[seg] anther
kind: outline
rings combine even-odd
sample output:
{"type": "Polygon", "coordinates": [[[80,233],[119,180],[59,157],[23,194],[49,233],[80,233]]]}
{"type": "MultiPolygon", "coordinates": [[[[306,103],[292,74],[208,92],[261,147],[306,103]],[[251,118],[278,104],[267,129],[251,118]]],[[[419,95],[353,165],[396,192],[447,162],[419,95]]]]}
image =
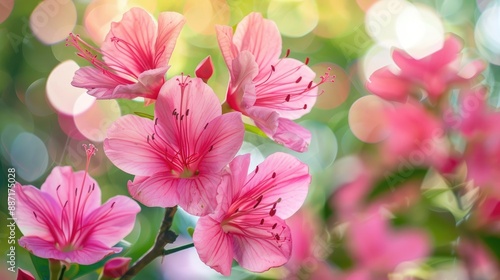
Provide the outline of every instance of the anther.
{"type": "Polygon", "coordinates": [[[302,77],[300,76],[295,82],[295,83],[299,83],[301,81],[302,77]]]}
{"type": "Polygon", "coordinates": [[[308,65],[309,61],[309,57],[306,57],[305,64],[306,65],[308,65]]]}
{"type": "Polygon", "coordinates": [[[263,195],[259,196],[259,198],[257,199],[257,203],[252,207],[255,208],[259,205],[263,198],[263,195]]]}
{"type": "Polygon", "coordinates": [[[116,202],[113,202],[111,206],[111,208],[113,208],[116,202]]]}
{"type": "Polygon", "coordinates": [[[288,94],[285,99],[285,101],[289,102],[290,100],[290,96],[291,98],[290,94],[288,94]]]}
{"type": "Polygon", "coordinates": [[[287,51],[285,57],[288,57],[290,54],[290,49],[287,49],[287,51]]]}
{"type": "Polygon", "coordinates": [[[275,66],[273,65],[271,65],[271,68],[274,73],[275,71],[275,66]]]}
{"type": "Polygon", "coordinates": [[[273,178],[277,177],[276,176],[276,172],[273,172],[272,177],[273,178]]]}
{"type": "Polygon", "coordinates": [[[186,112],[185,116],[186,114],[186,118],[189,114],[189,109],[187,109],[186,112]]]}
{"type": "Polygon", "coordinates": [[[261,219],[260,224],[261,226],[264,222],[264,219],[261,219]]]}
{"type": "Polygon", "coordinates": [[[259,170],[259,166],[257,165],[255,169],[255,173],[257,173],[259,170]]]}
{"type": "Polygon", "coordinates": [[[303,108],[304,110],[307,109],[307,104],[304,104],[303,108]]]}
{"type": "Polygon", "coordinates": [[[275,229],[277,225],[277,223],[275,223],[272,227],[272,229],[275,229]]]}
{"type": "Polygon", "coordinates": [[[274,208],[272,208],[269,213],[269,214],[271,217],[275,215],[276,213],[276,209],[274,208]]]}

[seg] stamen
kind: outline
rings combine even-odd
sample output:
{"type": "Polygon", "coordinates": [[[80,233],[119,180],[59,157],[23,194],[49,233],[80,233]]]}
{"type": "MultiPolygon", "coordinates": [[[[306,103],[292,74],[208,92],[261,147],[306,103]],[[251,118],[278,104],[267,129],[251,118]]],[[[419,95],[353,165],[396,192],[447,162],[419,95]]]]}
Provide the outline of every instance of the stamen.
{"type": "Polygon", "coordinates": [[[309,57],[306,57],[305,64],[306,65],[308,65],[309,61],[309,57]]]}
{"type": "Polygon", "coordinates": [[[255,208],[259,205],[263,198],[263,195],[259,196],[259,198],[257,199],[257,203],[252,207],[255,208]]]}
{"type": "Polygon", "coordinates": [[[285,57],[286,59],[290,54],[290,49],[287,49],[287,51],[285,57]]]}
{"type": "Polygon", "coordinates": [[[276,172],[273,172],[272,174],[272,178],[275,178],[276,176],[276,172]]]}

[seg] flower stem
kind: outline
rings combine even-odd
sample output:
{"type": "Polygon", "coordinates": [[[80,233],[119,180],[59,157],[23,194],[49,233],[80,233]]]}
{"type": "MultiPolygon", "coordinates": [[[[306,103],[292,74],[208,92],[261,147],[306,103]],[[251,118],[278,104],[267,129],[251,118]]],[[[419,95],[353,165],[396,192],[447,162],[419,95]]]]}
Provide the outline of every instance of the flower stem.
{"type": "Polygon", "coordinates": [[[188,244],[174,248],[166,250],[164,250],[163,255],[167,255],[175,253],[179,251],[193,247],[194,247],[194,243],[189,243],[191,244],[188,244]]]}
{"type": "Polygon", "coordinates": [[[177,210],[177,206],[173,207],[165,208],[165,214],[153,247],[143,256],[135,263],[131,266],[128,270],[120,279],[124,280],[127,279],[131,279],[140,271],[144,268],[155,259],[160,256],[164,256],[164,248],[167,244],[172,243],[176,240],[177,236],[174,232],[170,230],[172,224],[173,218],[177,210]]]}

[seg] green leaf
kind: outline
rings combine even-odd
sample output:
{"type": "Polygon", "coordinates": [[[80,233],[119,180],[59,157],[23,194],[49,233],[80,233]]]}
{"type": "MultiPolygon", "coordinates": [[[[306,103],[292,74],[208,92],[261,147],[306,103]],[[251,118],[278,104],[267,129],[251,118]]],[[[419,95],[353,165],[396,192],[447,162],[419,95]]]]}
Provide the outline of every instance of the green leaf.
{"type": "Polygon", "coordinates": [[[482,235],[481,238],[485,244],[487,248],[489,248],[494,255],[496,256],[498,262],[499,259],[500,261],[500,238],[499,236],[487,235],[482,235]]]}
{"type": "Polygon", "coordinates": [[[418,180],[422,181],[428,171],[427,169],[410,167],[405,166],[401,165],[396,171],[392,173],[388,172],[377,182],[375,186],[371,191],[366,197],[366,201],[371,201],[380,196],[384,194],[395,190],[399,187],[404,186],[408,182],[414,180],[418,180]]]}
{"type": "Polygon", "coordinates": [[[193,227],[189,227],[188,226],[187,231],[191,238],[192,237],[193,237],[194,232],[194,228],[193,227]]]}
{"type": "Polygon", "coordinates": [[[154,116],[147,113],[141,112],[136,112],[138,111],[134,112],[134,114],[141,117],[146,118],[153,120],[154,120],[154,116]]]}
{"type": "Polygon", "coordinates": [[[36,256],[30,253],[30,257],[37,273],[39,278],[40,279],[45,280],[49,280],[50,276],[49,263],[47,259],[44,259],[36,256]]]}
{"type": "Polygon", "coordinates": [[[252,133],[256,134],[260,136],[268,138],[267,137],[267,136],[262,130],[255,126],[248,124],[244,123],[245,130],[252,133]]]}

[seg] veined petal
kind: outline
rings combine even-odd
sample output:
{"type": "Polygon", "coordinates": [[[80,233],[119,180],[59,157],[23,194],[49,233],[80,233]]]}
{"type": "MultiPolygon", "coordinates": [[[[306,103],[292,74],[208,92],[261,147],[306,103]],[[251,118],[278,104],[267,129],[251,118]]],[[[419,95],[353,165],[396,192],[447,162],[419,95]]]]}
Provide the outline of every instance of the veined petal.
{"type": "Polygon", "coordinates": [[[103,71],[89,66],[80,68],[76,71],[71,84],[76,87],[88,89],[88,94],[97,98],[98,99],[125,98],[131,98],[128,94],[123,96],[118,93],[114,94],[115,87],[123,84],[126,85],[133,85],[134,82],[103,71]]]}
{"type": "Polygon", "coordinates": [[[110,31],[106,37],[101,49],[103,54],[103,59],[107,65],[114,69],[128,74],[134,77],[138,77],[143,71],[156,68],[154,47],[157,34],[157,27],[152,17],[144,10],[140,8],[132,8],[123,15],[123,19],[119,22],[112,22],[110,31]]]}
{"type": "Polygon", "coordinates": [[[17,225],[19,229],[25,236],[29,236],[33,235],[52,242],[54,238],[51,233],[57,231],[59,218],[61,214],[61,207],[57,201],[50,195],[32,186],[21,186],[18,182],[14,188],[17,198],[16,213],[16,217],[18,217],[17,225]]]}
{"type": "Polygon", "coordinates": [[[297,211],[302,205],[307,195],[311,177],[308,172],[308,166],[289,154],[281,153],[274,153],[265,159],[262,163],[258,165],[259,171],[254,174],[252,173],[248,175],[246,184],[241,191],[242,195],[259,197],[261,195],[263,196],[261,204],[271,204],[281,199],[276,208],[276,216],[285,219],[289,217],[297,211]]]}
{"type": "Polygon", "coordinates": [[[135,176],[134,181],[128,181],[128,190],[132,197],[147,206],[152,207],[172,207],[179,204],[179,196],[177,190],[180,181],[169,172],[161,172],[148,177],[135,176]]]}
{"type": "Polygon", "coordinates": [[[217,193],[217,189],[222,179],[222,174],[220,173],[210,172],[212,173],[201,173],[198,175],[191,178],[184,178],[178,179],[178,184],[177,189],[179,200],[179,205],[187,212],[193,215],[202,216],[212,213],[217,206],[217,202],[216,197],[217,193]]]}
{"type": "Polygon", "coordinates": [[[244,51],[237,56],[233,61],[232,68],[230,68],[231,79],[228,91],[227,100],[228,104],[234,109],[242,112],[254,105],[257,97],[253,80],[257,75],[259,70],[254,56],[248,51],[244,51]]]}
{"type": "Polygon", "coordinates": [[[239,51],[233,43],[233,29],[229,26],[216,25],[215,27],[218,43],[223,57],[229,70],[233,69],[232,68],[232,63],[233,59],[237,56],[239,51]]]}
{"type": "Polygon", "coordinates": [[[378,96],[386,100],[393,101],[404,102],[407,100],[412,88],[412,83],[409,81],[392,73],[387,67],[385,67],[375,71],[370,77],[370,81],[366,83],[366,87],[369,91],[378,96]]]}
{"type": "Polygon", "coordinates": [[[204,263],[225,276],[230,276],[233,256],[233,244],[231,239],[227,234],[223,232],[222,228],[219,222],[215,220],[209,215],[200,218],[197,223],[195,231],[193,235],[193,241],[200,258],[204,263]]]}
{"type": "Polygon", "coordinates": [[[255,122],[256,126],[260,128],[264,133],[270,137],[275,133],[278,127],[279,114],[275,111],[271,109],[267,108],[259,107],[253,107],[246,111],[248,115],[255,122]]]}
{"type": "Polygon", "coordinates": [[[110,199],[104,204],[88,215],[84,220],[84,225],[90,234],[89,238],[86,242],[99,242],[108,247],[108,248],[116,244],[130,233],[135,223],[135,219],[137,214],[141,209],[137,203],[129,197],[118,195],[110,199]]]}
{"type": "Polygon", "coordinates": [[[163,67],[167,66],[175,46],[177,39],[186,20],[183,15],[175,12],[163,12],[159,14],[158,23],[158,34],[156,39],[155,48],[155,67],[163,67]]]}
{"type": "Polygon", "coordinates": [[[117,86],[113,94],[110,98],[123,98],[132,99],[139,96],[143,97],[147,99],[155,100],[157,97],[160,89],[164,82],[164,77],[169,67],[163,67],[144,71],[144,72],[139,75],[137,83],[131,84],[121,85],[117,86]]]}
{"type": "Polygon", "coordinates": [[[264,272],[271,268],[280,266],[286,263],[289,259],[291,255],[291,235],[289,227],[285,223],[284,221],[276,217],[273,217],[278,226],[283,228],[278,241],[274,238],[254,238],[243,235],[236,234],[232,235],[234,250],[234,257],[241,267],[254,272],[264,272]]]}
{"type": "MultiPolygon", "coordinates": [[[[68,166],[62,167],[56,166],[53,169],[41,187],[41,191],[50,195],[53,199],[59,203],[61,210],[67,201],[70,205],[74,205],[77,207],[68,207],[67,211],[74,212],[78,210],[84,216],[100,206],[101,200],[101,191],[96,181],[90,176],[83,171],[73,172],[72,167],[68,166]]],[[[76,216],[78,214],[74,213],[69,215],[72,217],[76,216]]]]}
{"type": "Polygon", "coordinates": [[[200,171],[218,172],[232,160],[240,148],[243,142],[244,133],[245,129],[241,119],[241,114],[238,112],[232,112],[217,117],[210,122],[207,126],[200,138],[196,149],[202,157],[199,166],[200,171]]]}
{"type": "Polygon", "coordinates": [[[107,137],[104,142],[104,150],[109,159],[119,168],[128,173],[143,176],[151,175],[164,170],[168,167],[163,153],[166,146],[159,150],[156,146],[151,145],[148,141],[148,135],[154,134],[154,122],[148,119],[132,115],[127,115],[120,118],[112,124],[107,133],[107,137]]]}
{"type": "Polygon", "coordinates": [[[272,139],[276,142],[292,150],[299,152],[306,152],[311,140],[311,135],[310,131],[303,127],[297,124],[291,120],[284,118],[278,118],[278,127],[276,131],[272,136],[272,139]]]}
{"type": "Polygon", "coordinates": [[[233,41],[240,52],[244,51],[248,51],[254,55],[256,63],[259,65],[260,72],[258,78],[267,76],[271,69],[271,65],[276,61],[277,61],[281,53],[282,40],[278,29],[276,25],[273,21],[267,19],[263,19],[262,15],[258,13],[251,13],[242,20],[238,25],[234,34],[233,41]]]}
{"type": "Polygon", "coordinates": [[[20,238],[19,242],[20,246],[25,247],[28,251],[32,252],[39,257],[49,259],[53,259],[65,261],[69,263],[76,263],[84,265],[89,265],[98,262],[106,256],[110,254],[116,253],[121,251],[121,248],[110,248],[98,243],[86,244],[86,246],[80,249],[66,252],[61,251],[56,248],[53,242],[49,242],[36,236],[25,236],[20,238]]]}

